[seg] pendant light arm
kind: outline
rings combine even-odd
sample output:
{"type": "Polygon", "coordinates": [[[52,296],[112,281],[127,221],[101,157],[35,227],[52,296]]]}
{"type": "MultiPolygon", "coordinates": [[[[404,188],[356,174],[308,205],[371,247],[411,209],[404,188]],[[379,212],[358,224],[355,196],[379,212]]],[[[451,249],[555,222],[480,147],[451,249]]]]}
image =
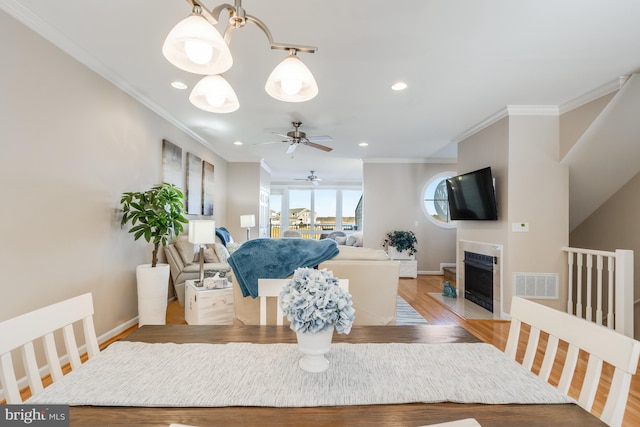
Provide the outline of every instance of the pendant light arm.
{"type": "Polygon", "coordinates": [[[287,51],[294,50],[297,52],[310,53],[315,53],[318,47],[312,46],[277,43],[273,41],[272,34],[266,25],[259,19],[253,16],[246,14],[241,5],[241,0],[235,0],[235,6],[226,3],[217,6],[210,11],[202,4],[200,0],[185,0],[193,6],[199,6],[202,10],[202,15],[214,25],[218,23],[220,18],[222,11],[226,10],[229,15],[229,22],[225,29],[223,37],[229,46],[233,29],[244,27],[247,21],[252,23],[262,30],[266,37],[272,50],[283,50],[287,51]]]}

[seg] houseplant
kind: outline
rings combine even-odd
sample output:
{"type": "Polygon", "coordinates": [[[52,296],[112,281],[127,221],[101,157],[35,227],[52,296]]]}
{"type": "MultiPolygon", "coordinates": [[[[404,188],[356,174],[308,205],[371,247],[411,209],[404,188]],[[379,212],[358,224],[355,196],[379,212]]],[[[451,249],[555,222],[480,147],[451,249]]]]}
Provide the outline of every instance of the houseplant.
{"type": "Polygon", "coordinates": [[[417,251],[416,247],[417,241],[415,234],[411,231],[394,231],[387,233],[386,238],[383,243],[383,247],[387,249],[391,258],[395,259],[412,258],[417,251]],[[398,253],[393,253],[394,250],[398,253]],[[405,256],[401,253],[407,254],[405,256]]]}
{"type": "Polygon", "coordinates": [[[310,372],[322,372],[328,368],[330,362],[323,356],[329,351],[334,328],[339,333],[349,334],[354,320],[354,310],[352,306],[352,298],[349,292],[341,287],[331,271],[308,268],[300,268],[295,270],[293,277],[283,289],[280,294],[280,307],[291,323],[290,328],[296,332],[298,340],[298,348],[304,355],[299,362],[300,369],[310,372]]]}
{"type": "Polygon", "coordinates": [[[160,245],[166,246],[171,238],[183,231],[183,225],[189,221],[184,217],[184,196],[180,189],[172,184],[165,183],[154,186],[145,192],[123,192],[120,202],[122,206],[123,213],[121,225],[131,224],[130,233],[134,234],[134,241],[142,237],[148,242],[153,243],[152,260],[151,264],[139,265],[136,270],[138,297],[139,325],[150,324],[164,324],[166,314],[168,283],[170,273],[168,264],[158,264],[158,254],[160,245]]]}

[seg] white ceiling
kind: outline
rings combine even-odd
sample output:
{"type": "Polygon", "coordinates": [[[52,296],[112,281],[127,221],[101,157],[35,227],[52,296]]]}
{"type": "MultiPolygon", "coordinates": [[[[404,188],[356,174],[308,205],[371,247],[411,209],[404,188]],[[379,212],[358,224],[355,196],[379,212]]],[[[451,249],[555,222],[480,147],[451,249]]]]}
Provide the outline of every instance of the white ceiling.
{"type": "MultiPolygon", "coordinates": [[[[173,67],[161,54],[161,46],[169,30],[192,11],[186,0],[0,0],[0,7],[186,131],[229,161],[264,161],[271,168],[273,181],[306,177],[312,169],[321,178],[331,181],[361,181],[361,161],[448,161],[456,158],[456,142],[466,131],[509,105],[563,105],[640,69],[640,2],[633,0],[413,0],[390,2],[374,0],[296,0],[244,1],[243,8],[268,26],[276,42],[318,46],[316,54],[299,54],[319,82],[319,95],[307,103],[284,103],[267,96],[263,86],[270,72],[286,55],[284,51],[270,50],[265,35],[253,25],[234,31],[230,45],[235,65],[224,75],[237,92],[241,109],[229,114],[207,113],[190,105],[187,91],[174,90],[169,84],[178,78],[192,87],[201,78],[173,67]],[[287,143],[254,145],[281,139],[273,133],[287,133],[293,120],[300,120],[307,135],[332,135],[331,153],[300,146],[292,158],[285,154],[287,143]],[[399,79],[408,83],[408,90],[394,93],[389,86],[399,79]],[[365,149],[357,145],[364,140],[370,144],[365,149]],[[245,144],[238,147],[232,143],[238,140],[245,144]]],[[[212,9],[220,2],[203,1],[212,9]]],[[[227,12],[222,12],[221,23],[226,22],[227,12]]]]}

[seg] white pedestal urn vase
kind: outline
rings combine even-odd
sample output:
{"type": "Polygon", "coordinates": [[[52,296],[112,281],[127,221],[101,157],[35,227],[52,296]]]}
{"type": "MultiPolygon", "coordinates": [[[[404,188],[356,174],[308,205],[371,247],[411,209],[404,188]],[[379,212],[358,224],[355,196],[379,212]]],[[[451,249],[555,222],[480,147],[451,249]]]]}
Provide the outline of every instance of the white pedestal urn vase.
{"type": "Polygon", "coordinates": [[[299,360],[299,367],[306,372],[317,373],[325,371],[329,368],[330,362],[325,356],[330,350],[334,329],[334,325],[330,325],[322,331],[315,333],[297,331],[298,350],[304,355],[299,360]]]}
{"type": "Polygon", "coordinates": [[[348,280],[339,281],[332,272],[325,269],[317,270],[310,268],[299,268],[294,271],[293,277],[282,289],[279,295],[279,305],[283,313],[291,323],[290,328],[296,332],[299,350],[303,355],[298,364],[303,371],[314,373],[326,371],[329,367],[329,361],[325,356],[330,350],[334,329],[339,333],[349,334],[355,317],[351,295],[348,291],[348,280]]]}
{"type": "Polygon", "coordinates": [[[166,317],[168,294],[168,288],[170,269],[168,264],[159,264],[155,267],[151,267],[151,264],[143,264],[136,267],[139,322],[139,326],[148,325],[166,325],[166,317]]]}

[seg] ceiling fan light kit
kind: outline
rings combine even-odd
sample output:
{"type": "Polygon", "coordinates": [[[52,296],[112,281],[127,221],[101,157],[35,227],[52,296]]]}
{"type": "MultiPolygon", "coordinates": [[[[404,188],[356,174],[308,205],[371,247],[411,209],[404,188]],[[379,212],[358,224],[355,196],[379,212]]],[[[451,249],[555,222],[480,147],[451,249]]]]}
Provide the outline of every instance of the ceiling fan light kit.
{"type": "Polygon", "coordinates": [[[162,48],[163,54],[168,61],[182,70],[197,74],[207,75],[196,86],[212,76],[220,77],[227,85],[203,83],[200,90],[206,90],[205,94],[194,89],[189,99],[197,107],[206,111],[221,113],[231,112],[239,108],[239,102],[231,86],[219,74],[229,70],[234,62],[228,47],[232,31],[245,26],[246,22],[251,22],[260,28],[268,39],[271,49],[286,50],[289,54],[272,72],[265,85],[266,92],[275,99],[288,102],[303,102],[314,98],[318,93],[318,86],[311,72],[297,56],[297,52],[316,53],[317,47],[274,43],[270,31],[262,21],[244,12],[241,0],[235,0],[234,5],[222,4],[209,11],[199,0],[186,0],[192,7],[192,14],[178,23],[169,33],[162,48]],[[215,27],[223,9],[229,13],[229,22],[222,37],[215,27]],[[233,97],[228,97],[230,88],[233,97]],[[223,108],[213,104],[221,104],[223,108]]]}

